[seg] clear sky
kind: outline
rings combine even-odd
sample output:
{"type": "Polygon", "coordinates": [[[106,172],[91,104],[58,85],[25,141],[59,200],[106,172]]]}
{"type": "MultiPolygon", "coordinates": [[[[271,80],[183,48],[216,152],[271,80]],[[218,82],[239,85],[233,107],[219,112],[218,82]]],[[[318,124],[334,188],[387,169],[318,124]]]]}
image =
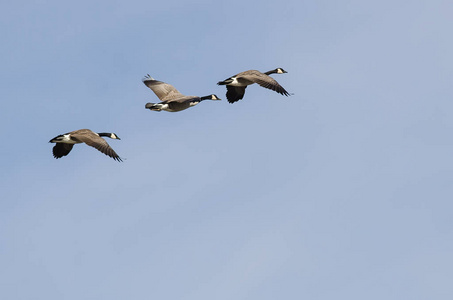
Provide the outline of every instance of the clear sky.
{"type": "Polygon", "coordinates": [[[0,298],[9,300],[152,299],[216,300],[335,299],[356,300],[453,299],[453,255],[453,89],[453,5],[451,1],[337,1],[329,0],[298,1],[52,1],[3,1],[0,5],[0,89],[2,105],[0,111],[0,298]],[[122,140],[107,140],[124,161],[120,163],[85,145],[76,145],[68,157],[54,160],[48,141],[57,135],[82,128],[116,133],[122,140]],[[223,101],[207,101],[179,113],[145,111],[144,104],[158,99],[140,80],[147,73],[189,95],[217,94],[223,101]],[[286,97],[255,85],[248,87],[244,100],[231,105],[226,101],[225,88],[215,84],[243,70],[256,69],[263,71],[282,67],[289,73],[273,77],[294,96],[286,97]]]}

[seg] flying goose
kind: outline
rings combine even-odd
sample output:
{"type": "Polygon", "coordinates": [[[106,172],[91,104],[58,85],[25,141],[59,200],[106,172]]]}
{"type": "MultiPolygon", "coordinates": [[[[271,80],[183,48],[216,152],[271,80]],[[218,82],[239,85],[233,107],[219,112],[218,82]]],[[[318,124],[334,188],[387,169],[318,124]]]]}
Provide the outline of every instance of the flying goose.
{"type": "Polygon", "coordinates": [[[271,74],[282,74],[287,72],[281,68],[276,68],[276,69],[263,73],[256,70],[250,70],[239,73],[223,81],[216,83],[219,85],[226,85],[227,91],[226,95],[229,103],[233,103],[243,99],[246,87],[249,85],[256,83],[263,87],[270,89],[279,93],[286,96],[290,95],[276,80],[269,76],[271,74]]]}
{"type": "Polygon", "coordinates": [[[154,79],[149,74],[143,78],[143,83],[153,91],[156,95],[162,102],[158,103],[147,103],[144,108],[148,109],[158,111],[164,110],[170,112],[176,112],[184,110],[190,107],[194,106],[199,103],[203,100],[222,100],[214,94],[207,96],[202,97],[194,96],[186,96],[182,94],[171,85],[154,79]]]}
{"type": "Polygon", "coordinates": [[[118,161],[122,161],[122,160],[109,145],[101,136],[107,137],[120,140],[120,138],[114,133],[96,133],[88,129],[82,129],[63,134],[58,136],[54,138],[48,142],[57,144],[53,147],[53,155],[56,159],[60,158],[69,154],[72,149],[74,144],[84,143],[95,148],[101,152],[105,154],[118,161]]]}

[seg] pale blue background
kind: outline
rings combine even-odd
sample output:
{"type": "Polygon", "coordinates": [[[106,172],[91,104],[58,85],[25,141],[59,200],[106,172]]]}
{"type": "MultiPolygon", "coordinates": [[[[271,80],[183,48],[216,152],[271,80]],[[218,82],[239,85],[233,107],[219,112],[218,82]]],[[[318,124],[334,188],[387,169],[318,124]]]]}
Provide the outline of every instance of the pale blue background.
{"type": "Polygon", "coordinates": [[[1,152],[0,231],[0,299],[26,299],[228,299],[349,299],[453,299],[453,186],[453,33],[453,5],[451,1],[321,1],[129,1],[3,1],[0,7],[1,106],[0,113],[1,152]],[[118,163],[86,145],[77,145],[69,156],[55,161],[48,140],[59,134],[81,128],[116,132],[123,140],[107,140],[125,162],[118,163]],[[146,74],[175,85],[183,94],[195,95],[217,94],[224,101],[203,103],[179,114],[144,110],[145,103],[156,101],[156,97],[140,80],[146,74]],[[255,85],[248,88],[244,100],[232,105],[225,100],[225,89],[215,83],[247,68],[265,71],[282,66],[289,74],[273,75],[294,96],[288,98],[255,85]]]}

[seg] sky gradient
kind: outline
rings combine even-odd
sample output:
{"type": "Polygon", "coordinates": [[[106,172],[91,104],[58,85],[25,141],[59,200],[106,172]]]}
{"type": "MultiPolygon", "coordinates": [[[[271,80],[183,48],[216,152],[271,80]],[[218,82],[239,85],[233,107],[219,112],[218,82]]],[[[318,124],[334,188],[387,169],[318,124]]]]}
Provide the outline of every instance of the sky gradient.
{"type": "Polygon", "coordinates": [[[452,299],[453,257],[453,159],[453,108],[451,83],[453,79],[453,4],[448,1],[237,1],[133,1],[17,1],[0,4],[1,65],[0,154],[0,299],[34,299],[197,299],[259,300],[290,299],[345,299],[349,300],[452,299]],[[122,139],[107,141],[124,160],[121,164],[86,145],[76,145],[69,156],[54,160],[49,140],[57,135],[82,128],[115,133],[122,139]],[[156,96],[140,81],[148,72],[153,78],[172,84],[183,94],[204,96],[214,92],[223,101],[204,101],[195,107],[176,113],[148,111],[144,103],[157,101],[156,96]],[[286,97],[255,85],[248,87],[244,99],[231,105],[226,101],[225,88],[215,83],[247,69],[267,70],[283,67],[289,73],[273,76],[292,96],[286,97]]]}

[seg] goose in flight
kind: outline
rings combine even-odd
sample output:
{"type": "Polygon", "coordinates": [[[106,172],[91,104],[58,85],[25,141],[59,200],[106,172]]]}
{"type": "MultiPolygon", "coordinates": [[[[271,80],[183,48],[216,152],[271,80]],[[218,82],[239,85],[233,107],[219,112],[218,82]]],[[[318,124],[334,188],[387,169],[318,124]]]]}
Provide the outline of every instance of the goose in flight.
{"type": "Polygon", "coordinates": [[[84,143],[95,148],[101,152],[118,161],[123,161],[115,152],[110,146],[101,136],[107,137],[120,140],[120,138],[114,133],[96,133],[88,129],[81,129],[77,130],[57,136],[48,142],[57,144],[53,147],[53,155],[56,159],[60,158],[69,154],[75,144],[84,143]]]}
{"type": "Polygon", "coordinates": [[[194,96],[186,96],[180,93],[176,88],[171,85],[167,83],[156,80],[149,75],[143,78],[143,83],[152,90],[161,101],[160,103],[147,103],[144,108],[148,109],[158,111],[164,110],[170,112],[176,112],[181,111],[196,105],[204,100],[222,100],[214,94],[202,97],[194,96]]]}
{"type": "Polygon", "coordinates": [[[280,68],[275,69],[264,73],[256,70],[250,70],[239,73],[223,81],[216,83],[219,85],[226,85],[227,91],[226,95],[229,103],[233,103],[243,99],[245,92],[246,86],[256,83],[265,88],[267,88],[286,96],[290,95],[276,80],[269,76],[271,74],[280,74],[287,73],[284,69],[280,68]]]}

